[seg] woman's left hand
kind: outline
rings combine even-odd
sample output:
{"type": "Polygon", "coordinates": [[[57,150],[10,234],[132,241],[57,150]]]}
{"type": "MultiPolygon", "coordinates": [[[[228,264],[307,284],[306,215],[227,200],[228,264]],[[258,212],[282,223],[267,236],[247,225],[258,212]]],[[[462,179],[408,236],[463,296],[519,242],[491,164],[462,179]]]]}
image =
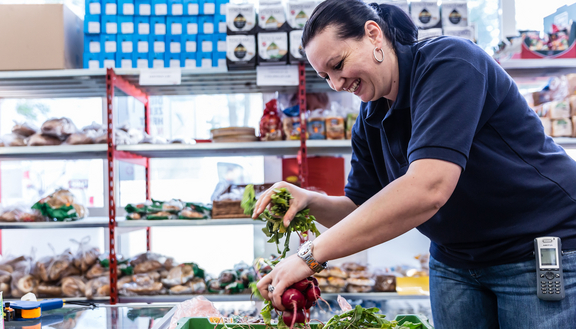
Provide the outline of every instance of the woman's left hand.
{"type": "Polygon", "coordinates": [[[264,276],[258,283],[257,287],[263,298],[272,301],[272,305],[277,309],[281,311],[285,310],[281,302],[281,297],[285,290],[293,284],[302,280],[310,276],[314,273],[302,259],[295,254],[286,258],[276,265],[273,271],[264,276]],[[274,287],[273,292],[268,292],[268,286],[270,285],[274,287]]]}

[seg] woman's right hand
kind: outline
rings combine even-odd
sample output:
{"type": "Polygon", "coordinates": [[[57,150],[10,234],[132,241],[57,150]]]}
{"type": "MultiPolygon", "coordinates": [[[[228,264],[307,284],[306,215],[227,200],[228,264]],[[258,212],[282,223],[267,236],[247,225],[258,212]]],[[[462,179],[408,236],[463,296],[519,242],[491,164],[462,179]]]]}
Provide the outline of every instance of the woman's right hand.
{"type": "Polygon", "coordinates": [[[286,182],[281,181],[275,184],[260,196],[255,206],[252,218],[255,219],[264,211],[271,201],[271,196],[275,193],[273,189],[286,188],[293,198],[290,201],[290,206],[283,219],[283,223],[285,227],[288,227],[290,223],[294,218],[295,215],[301,210],[305,208],[310,204],[311,192],[286,182]]]}

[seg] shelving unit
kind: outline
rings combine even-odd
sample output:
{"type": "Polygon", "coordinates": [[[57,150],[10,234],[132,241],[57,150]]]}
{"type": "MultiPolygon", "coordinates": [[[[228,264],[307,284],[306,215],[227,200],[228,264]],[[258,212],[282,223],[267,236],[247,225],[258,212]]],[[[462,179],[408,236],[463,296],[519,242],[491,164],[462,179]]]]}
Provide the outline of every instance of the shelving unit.
{"type": "MultiPolygon", "coordinates": [[[[172,158],[218,156],[298,155],[302,178],[307,177],[306,160],[309,155],[347,154],[351,152],[350,140],[332,141],[323,140],[234,143],[203,143],[192,145],[171,144],[159,145],[115,145],[112,138],[113,96],[134,96],[145,104],[145,130],[149,129],[148,97],[152,95],[179,95],[237,93],[262,93],[278,91],[284,93],[298,92],[301,108],[305,108],[305,92],[324,92],[331,89],[312,68],[299,67],[300,85],[291,87],[283,86],[260,87],[256,85],[256,71],[239,71],[227,72],[222,69],[212,69],[182,70],[182,84],[174,86],[140,86],[137,79],[141,71],[137,69],[99,70],[71,70],[0,72],[0,98],[104,97],[107,101],[107,122],[110,133],[107,144],[24,147],[0,147],[0,160],[49,160],[106,159],[108,164],[107,202],[110,213],[108,218],[100,217],[88,218],[74,222],[0,223],[0,229],[90,228],[96,227],[109,229],[110,240],[111,278],[114,283],[116,278],[115,243],[115,228],[146,228],[155,227],[216,225],[260,225],[251,219],[212,220],[189,220],[129,221],[117,218],[114,196],[114,161],[126,161],[145,166],[147,180],[146,197],[150,198],[149,158],[172,158]]],[[[576,59],[563,60],[513,60],[502,63],[502,67],[512,76],[519,79],[570,73],[576,73],[576,59]]],[[[118,296],[114,287],[110,300],[112,304],[119,302],[172,302],[186,299],[192,296],[148,296],[128,297],[118,296]]],[[[354,299],[426,299],[428,296],[406,296],[390,293],[343,294],[343,297],[354,299]]],[[[243,301],[250,300],[248,295],[208,295],[212,301],[243,301]]],[[[566,148],[576,148],[576,138],[555,138],[556,142],[566,148]]],[[[336,299],[336,294],[323,294],[324,299],[336,299]]],[[[148,250],[150,237],[148,232],[148,250]]]]}

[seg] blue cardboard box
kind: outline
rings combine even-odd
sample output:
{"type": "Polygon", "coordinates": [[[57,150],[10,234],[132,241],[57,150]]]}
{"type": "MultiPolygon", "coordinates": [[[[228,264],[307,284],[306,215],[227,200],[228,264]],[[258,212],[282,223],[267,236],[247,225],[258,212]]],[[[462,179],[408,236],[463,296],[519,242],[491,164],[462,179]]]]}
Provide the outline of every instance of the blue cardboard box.
{"type": "Polygon", "coordinates": [[[212,53],[201,52],[197,52],[197,67],[204,68],[212,68],[213,58],[212,53]]]}
{"type": "Polygon", "coordinates": [[[118,0],[118,11],[119,15],[131,15],[131,16],[135,15],[135,9],[134,0],[118,0]]]}
{"type": "Polygon", "coordinates": [[[150,55],[148,52],[144,53],[137,53],[137,52],[133,54],[133,63],[134,67],[142,69],[143,68],[150,68],[150,55]]]}
{"type": "Polygon", "coordinates": [[[183,1],[181,0],[168,0],[168,15],[171,16],[181,16],[184,14],[183,1]]]}
{"type": "Polygon", "coordinates": [[[98,69],[102,67],[102,64],[100,60],[100,54],[98,53],[84,53],[83,56],[83,67],[86,69],[98,69]]]}
{"type": "Polygon", "coordinates": [[[102,64],[101,65],[102,68],[115,68],[116,66],[116,53],[101,53],[100,56],[102,64]]]}
{"type": "Polygon", "coordinates": [[[149,35],[150,33],[150,17],[146,16],[135,16],[135,20],[136,34],[143,35],[149,35]]]}
{"type": "Polygon", "coordinates": [[[182,67],[185,68],[193,68],[195,69],[197,67],[196,62],[196,53],[182,53],[181,55],[181,59],[182,67]]]}
{"type": "Polygon", "coordinates": [[[162,16],[154,16],[150,18],[151,30],[152,28],[151,33],[154,35],[166,35],[166,17],[162,16]]]}
{"type": "Polygon", "coordinates": [[[101,39],[100,35],[95,35],[85,34],[84,37],[84,53],[87,53],[96,54],[100,53],[102,48],[101,45],[101,39]]]}
{"type": "Polygon", "coordinates": [[[216,14],[216,1],[214,0],[199,0],[199,6],[200,10],[199,14],[204,15],[212,15],[216,14]]]}
{"type": "Polygon", "coordinates": [[[184,10],[184,15],[192,16],[196,16],[199,15],[200,11],[199,6],[199,0],[183,0],[184,10]]]}
{"type": "Polygon", "coordinates": [[[216,15],[226,15],[226,6],[229,2],[229,0],[216,0],[216,15]]]}
{"type": "Polygon", "coordinates": [[[135,14],[139,16],[150,16],[151,14],[151,0],[135,0],[135,14]]]}
{"type": "Polygon", "coordinates": [[[178,68],[182,67],[182,58],[181,53],[174,54],[172,53],[166,53],[165,59],[165,63],[166,67],[174,68],[178,68]]]}
{"type": "Polygon", "coordinates": [[[214,34],[214,16],[205,16],[203,15],[198,17],[198,22],[199,34],[214,34]]]}
{"type": "Polygon", "coordinates": [[[213,35],[198,35],[198,50],[199,52],[210,53],[214,51],[215,51],[214,43],[214,39],[213,35]]]}
{"type": "Polygon", "coordinates": [[[117,2],[117,0],[102,0],[103,14],[106,15],[118,15],[117,2]]]}
{"type": "Polygon", "coordinates": [[[131,54],[133,53],[135,48],[134,45],[134,37],[131,35],[121,35],[123,34],[119,35],[118,36],[117,42],[118,52],[123,53],[127,53],[131,54]]]}
{"type": "Polygon", "coordinates": [[[226,34],[227,33],[226,16],[224,15],[215,15],[214,18],[214,25],[215,33],[222,33],[226,34]]]}
{"type": "Polygon", "coordinates": [[[152,16],[166,16],[168,13],[168,5],[167,0],[152,0],[152,16]]]}
{"type": "Polygon", "coordinates": [[[120,28],[120,33],[123,34],[133,34],[135,33],[134,24],[134,16],[128,16],[120,15],[122,16],[118,16],[118,21],[120,28]]]}
{"type": "Polygon", "coordinates": [[[183,34],[183,29],[182,18],[180,17],[176,17],[168,16],[167,19],[167,23],[166,23],[168,31],[167,32],[168,35],[179,35],[183,34]]]}
{"type": "Polygon", "coordinates": [[[135,67],[134,63],[133,54],[131,53],[117,53],[116,55],[116,59],[117,67],[125,69],[127,69],[135,67]]]}
{"type": "Polygon", "coordinates": [[[227,51],[226,34],[216,34],[214,35],[215,51],[217,52],[221,52],[226,53],[227,51]]]}
{"type": "Polygon", "coordinates": [[[102,9],[101,0],[85,0],[85,11],[86,15],[101,15],[102,13],[102,9]]]}
{"type": "Polygon", "coordinates": [[[227,64],[226,59],[226,52],[215,52],[211,54],[214,56],[213,57],[212,62],[212,66],[215,67],[222,68],[220,67],[226,68],[227,64]]]}
{"type": "Polygon", "coordinates": [[[85,34],[100,34],[102,30],[101,25],[101,16],[99,15],[85,15],[84,22],[84,30],[85,34]]]}
{"type": "Polygon", "coordinates": [[[151,53],[149,54],[150,58],[150,62],[151,68],[164,68],[166,67],[165,62],[166,64],[165,57],[165,53],[151,53]]]}
{"type": "Polygon", "coordinates": [[[178,54],[182,53],[182,41],[181,36],[177,35],[168,35],[170,36],[166,36],[166,45],[167,53],[178,54]]]}
{"type": "Polygon", "coordinates": [[[150,37],[150,48],[149,52],[152,53],[159,53],[164,54],[166,51],[166,37],[164,36],[159,36],[153,35],[151,36],[150,37]]]}
{"type": "Polygon", "coordinates": [[[197,40],[197,35],[183,35],[182,37],[181,35],[182,45],[182,51],[186,53],[194,53],[194,54],[198,51],[197,40]]]}
{"type": "Polygon", "coordinates": [[[133,36],[134,46],[134,50],[133,48],[134,53],[147,54],[149,53],[152,47],[150,45],[150,36],[146,35],[135,35],[133,36]]]}
{"type": "Polygon", "coordinates": [[[102,33],[107,34],[117,34],[118,32],[118,16],[116,16],[102,15],[102,33]]]}
{"type": "Polygon", "coordinates": [[[102,34],[101,37],[101,53],[116,53],[118,48],[117,45],[117,35],[115,34],[102,34]]]}
{"type": "Polygon", "coordinates": [[[182,18],[183,30],[183,34],[192,35],[197,35],[198,33],[198,17],[196,16],[187,16],[189,17],[184,17],[182,18]]]}

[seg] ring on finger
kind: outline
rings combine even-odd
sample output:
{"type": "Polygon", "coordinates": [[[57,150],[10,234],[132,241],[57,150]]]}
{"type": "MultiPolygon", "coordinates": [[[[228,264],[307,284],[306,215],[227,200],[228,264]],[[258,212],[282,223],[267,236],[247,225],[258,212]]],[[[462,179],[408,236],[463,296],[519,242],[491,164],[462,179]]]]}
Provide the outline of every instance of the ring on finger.
{"type": "Polygon", "coordinates": [[[271,293],[273,292],[275,288],[270,283],[267,288],[267,290],[271,293]]]}

